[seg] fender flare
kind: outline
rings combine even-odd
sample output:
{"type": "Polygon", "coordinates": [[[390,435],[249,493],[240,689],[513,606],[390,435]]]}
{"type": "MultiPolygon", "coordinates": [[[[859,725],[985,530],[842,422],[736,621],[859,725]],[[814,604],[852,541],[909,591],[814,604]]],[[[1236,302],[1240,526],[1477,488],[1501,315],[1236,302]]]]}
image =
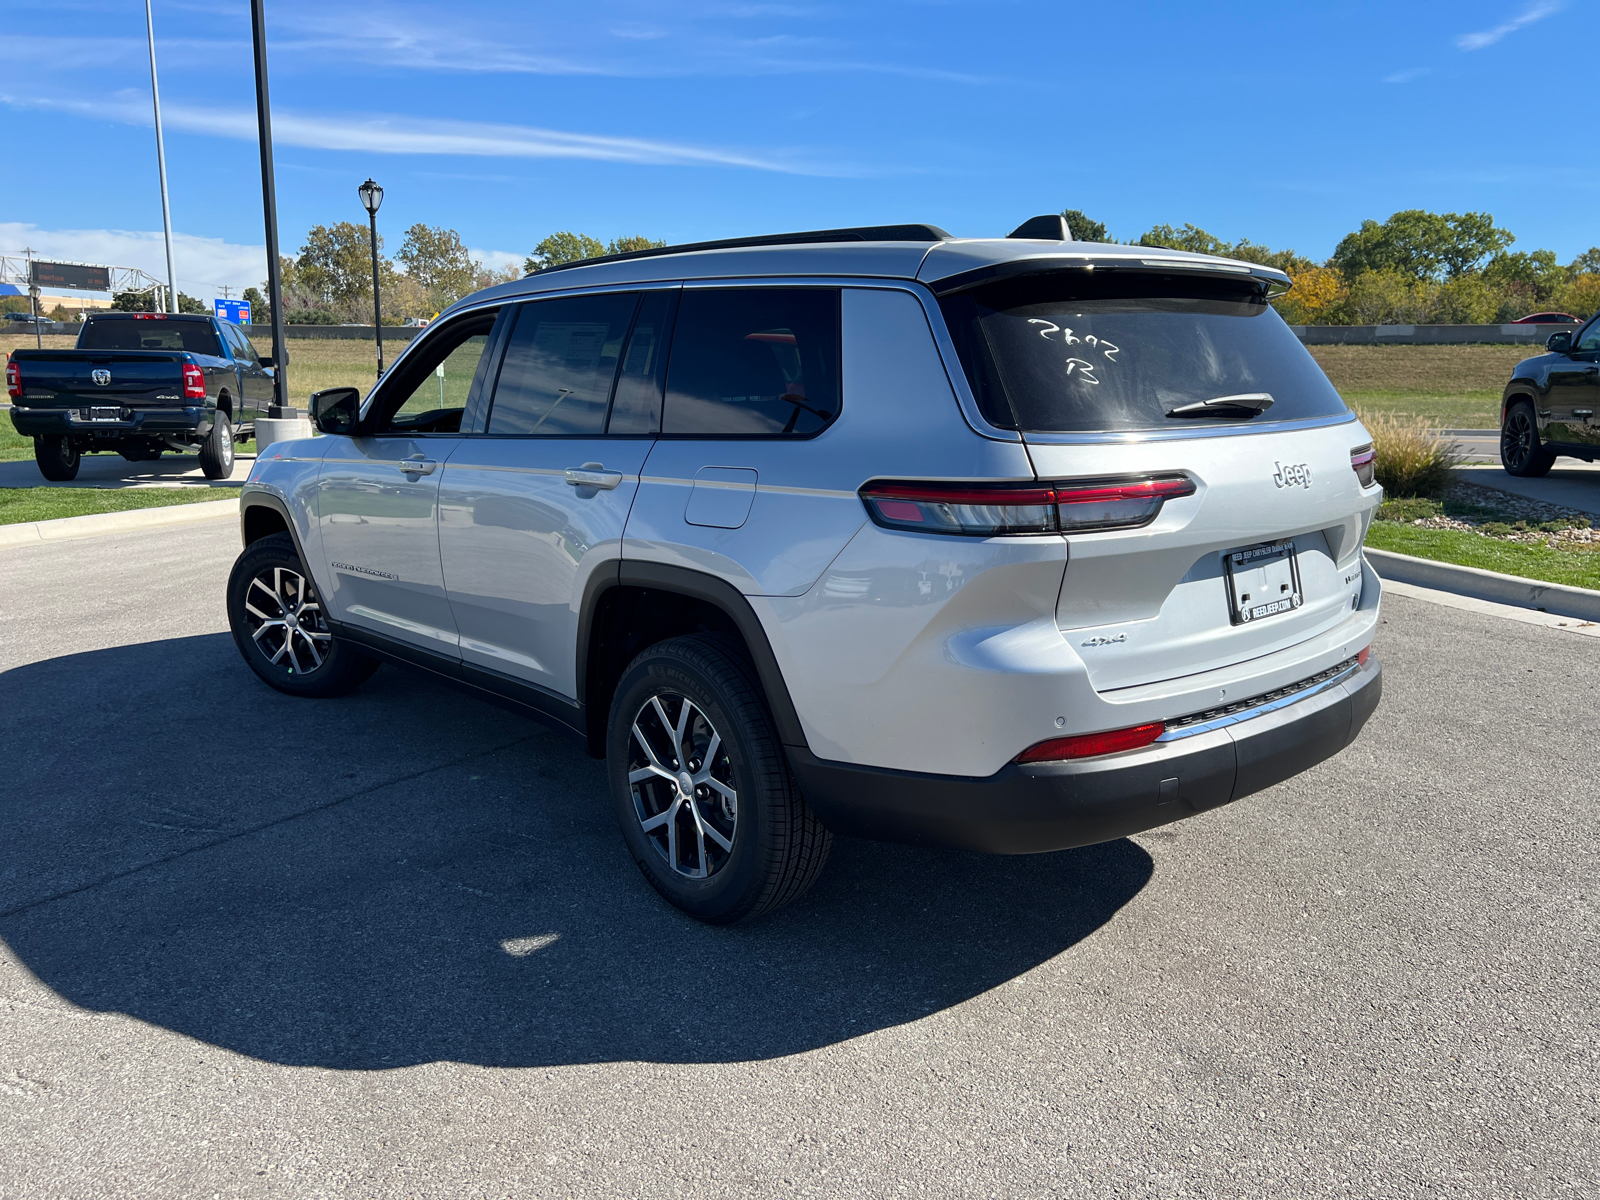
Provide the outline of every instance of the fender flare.
{"type": "Polygon", "coordinates": [[[584,587],[578,624],[576,674],[580,704],[586,705],[588,654],[594,615],[604,594],[615,587],[634,587],[678,594],[713,605],[729,618],[743,637],[767,700],[780,740],[787,746],[809,748],[804,732],[781,670],[762,623],[747,598],[738,589],[714,575],[678,566],[637,560],[612,560],[595,569],[584,587]]]}

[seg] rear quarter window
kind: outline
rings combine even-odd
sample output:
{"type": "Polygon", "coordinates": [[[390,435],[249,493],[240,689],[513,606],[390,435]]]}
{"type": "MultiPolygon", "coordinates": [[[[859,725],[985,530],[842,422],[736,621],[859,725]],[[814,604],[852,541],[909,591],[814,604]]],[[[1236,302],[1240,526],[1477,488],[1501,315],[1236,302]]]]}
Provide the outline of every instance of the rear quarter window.
{"type": "Polygon", "coordinates": [[[827,427],[839,415],[840,293],[838,288],[686,288],[681,299],[669,356],[662,431],[666,435],[713,437],[812,436],[827,427]]]}
{"type": "Polygon", "coordinates": [[[1002,281],[941,298],[940,304],[966,374],[986,418],[996,426],[1030,432],[1115,432],[1258,423],[1337,415],[1349,410],[1300,341],[1258,292],[1233,282],[1137,275],[1089,278],[1082,272],[1062,272],[1002,281]],[[1224,397],[1269,394],[1273,404],[1261,414],[1175,418],[1173,410],[1224,397]]]}

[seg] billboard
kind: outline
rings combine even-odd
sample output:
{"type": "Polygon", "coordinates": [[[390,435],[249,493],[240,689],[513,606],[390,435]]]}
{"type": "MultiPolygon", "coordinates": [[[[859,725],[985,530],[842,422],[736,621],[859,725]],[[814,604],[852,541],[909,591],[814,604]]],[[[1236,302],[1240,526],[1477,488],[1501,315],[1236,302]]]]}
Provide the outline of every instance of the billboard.
{"type": "Polygon", "coordinates": [[[219,319],[242,325],[247,325],[251,323],[251,314],[249,302],[240,300],[214,299],[214,315],[219,319]]]}
{"type": "Polygon", "coordinates": [[[111,290],[110,269],[105,267],[35,261],[32,265],[31,279],[33,286],[43,289],[62,289],[107,292],[111,290]]]}

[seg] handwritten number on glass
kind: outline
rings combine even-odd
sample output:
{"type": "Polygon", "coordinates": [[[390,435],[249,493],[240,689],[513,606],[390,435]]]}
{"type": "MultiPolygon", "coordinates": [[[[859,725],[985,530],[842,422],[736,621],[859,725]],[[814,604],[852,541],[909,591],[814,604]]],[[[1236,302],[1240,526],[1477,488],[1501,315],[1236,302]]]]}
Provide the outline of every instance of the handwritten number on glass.
{"type": "MultiPolygon", "coordinates": [[[[1086,348],[1083,353],[1095,350],[1102,354],[1108,363],[1115,363],[1121,348],[1090,333],[1079,338],[1070,328],[1061,327],[1047,320],[1030,318],[1027,323],[1041,327],[1038,331],[1042,339],[1051,340],[1053,334],[1061,334],[1060,340],[1063,345],[1081,345],[1086,348]]],[[[1101,382],[1093,373],[1101,364],[1074,355],[1065,360],[1066,372],[1069,376],[1076,374],[1086,383],[1097,385],[1101,382]]]]}

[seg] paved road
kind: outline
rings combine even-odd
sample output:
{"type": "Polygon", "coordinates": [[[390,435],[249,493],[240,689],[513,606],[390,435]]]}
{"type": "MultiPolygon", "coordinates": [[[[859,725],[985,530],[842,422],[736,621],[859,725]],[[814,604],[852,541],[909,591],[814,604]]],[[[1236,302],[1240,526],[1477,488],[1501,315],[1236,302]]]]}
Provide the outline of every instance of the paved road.
{"type": "Polygon", "coordinates": [[[237,489],[248,476],[254,461],[254,441],[247,456],[243,453],[237,454],[234,469],[228,480],[211,481],[204,476],[196,453],[182,454],[167,452],[157,462],[131,463],[119,454],[96,453],[82,457],[78,475],[73,481],[51,482],[43,479],[33,458],[0,462],[0,487],[67,487],[96,488],[147,487],[200,487],[237,489]]]}
{"type": "Polygon", "coordinates": [[[1385,706],[1356,746],[1297,781],[1173,828],[1079,852],[1008,860],[842,841],[819,887],[800,905],[748,929],[708,930],[662,906],[635,871],[602,804],[601,770],[563,738],[392,667],[346,700],[296,704],[256,683],[223,633],[221,587],[235,545],[231,522],[0,551],[0,719],[8,749],[0,796],[0,1197],[248,1197],[1239,1196],[1592,1197],[1600,1188],[1596,746],[1600,640],[1394,597],[1377,645],[1388,666],[1385,706]]]}

